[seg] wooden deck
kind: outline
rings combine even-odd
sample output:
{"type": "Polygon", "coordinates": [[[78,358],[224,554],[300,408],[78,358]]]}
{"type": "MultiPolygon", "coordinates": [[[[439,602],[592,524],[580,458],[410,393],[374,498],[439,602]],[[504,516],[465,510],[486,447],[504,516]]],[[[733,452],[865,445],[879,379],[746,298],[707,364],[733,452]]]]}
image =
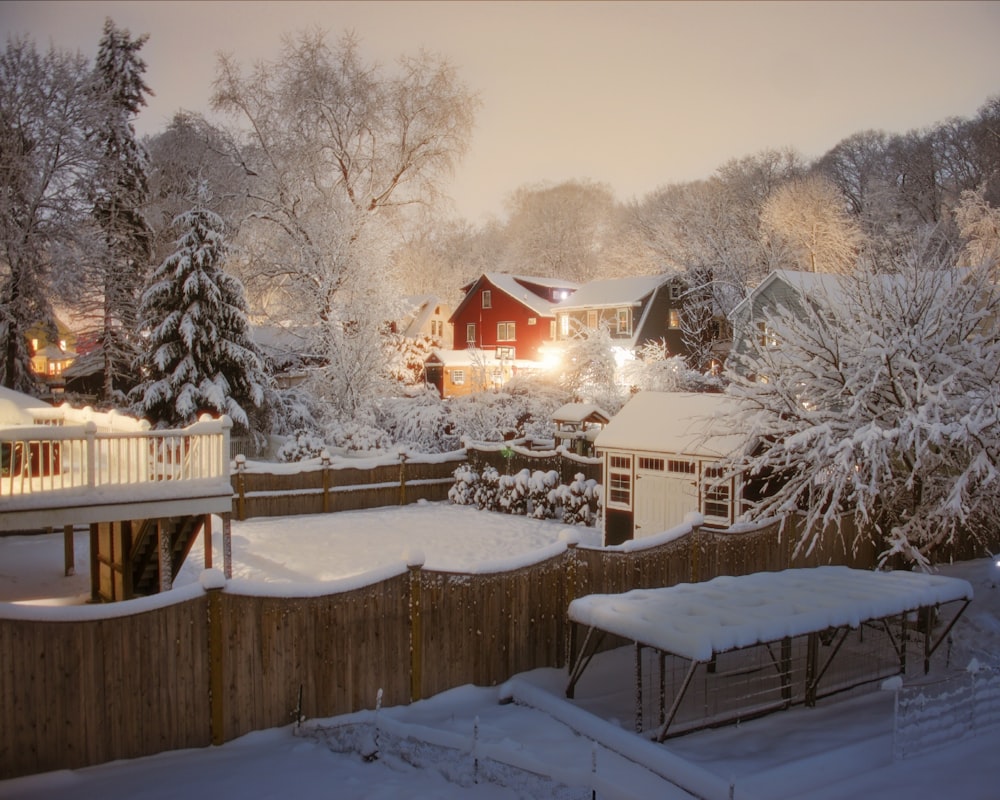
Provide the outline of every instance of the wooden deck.
{"type": "MultiPolygon", "coordinates": [[[[229,441],[231,422],[226,416],[216,420],[205,415],[196,424],[177,430],[150,430],[146,422],[120,416],[66,408],[34,410],[32,422],[0,427],[0,533],[62,528],[66,539],[65,566],[68,575],[74,567],[72,529],[85,525],[91,530],[90,566],[92,601],[117,601],[168,589],[198,534],[206,531],[206,564],[211,566],[210,523],[212,513],[223,516],[224,539],[227,543],[233,494],[230,478],[229,441]]],[[[230,570],[227,547],[225,569],[230,570]]]]}

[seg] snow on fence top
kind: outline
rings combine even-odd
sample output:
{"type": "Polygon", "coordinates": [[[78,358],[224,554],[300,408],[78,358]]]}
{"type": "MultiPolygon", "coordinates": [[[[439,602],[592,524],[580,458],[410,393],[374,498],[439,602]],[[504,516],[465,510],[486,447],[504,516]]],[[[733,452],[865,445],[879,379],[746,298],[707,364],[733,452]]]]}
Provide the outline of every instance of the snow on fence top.
{"type": "Polygon", "coordinates": [[[858,627],[862,622],[897,615],[925,607],[974,597],[971,583],[961,579],[903,571],[873,572],[838,566],[757,573],[738,577],[724,576],[705,582],[646,590],[634,590],[618,595],[589,595],[573,601],[569,607],[569,620],[605,631],[696,661],[708,661],[713,654],[843,626],[858,627]]]}

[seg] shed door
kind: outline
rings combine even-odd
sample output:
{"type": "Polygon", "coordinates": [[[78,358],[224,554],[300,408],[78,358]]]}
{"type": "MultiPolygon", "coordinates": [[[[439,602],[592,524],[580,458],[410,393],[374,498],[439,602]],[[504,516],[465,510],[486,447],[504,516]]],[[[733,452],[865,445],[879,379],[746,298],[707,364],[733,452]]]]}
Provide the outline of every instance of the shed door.
{"type": "Polygon", "coordinates": [[[635,491],[635,539],[652,535],[676,526],[682,523],[687,513],[699,510],[694,476],[684,471],[684,464],[662,458],[640,458],[637,465],[635,491]]]}

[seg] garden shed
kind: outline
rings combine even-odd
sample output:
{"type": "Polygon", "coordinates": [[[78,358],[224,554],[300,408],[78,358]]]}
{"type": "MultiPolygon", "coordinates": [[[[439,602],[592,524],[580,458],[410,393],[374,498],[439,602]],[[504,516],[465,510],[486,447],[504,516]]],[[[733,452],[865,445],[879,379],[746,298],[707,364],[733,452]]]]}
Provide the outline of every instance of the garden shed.
{"type": "Polygon", "coordinates": [[[743,437],[714,435],[713,428],[718,421],[733,413],[735,401],[726,395],[715,393],[641,392],[634,396],[597,436],[595,442],[597,453],[603,459],[605,494],[605,544],[610,545],[655,534],[681,524],[689,512],[702,513],[707,527],[725,528],[731,526],[741,512],[742,484],[737,478],[724,478],[719,465],[724,456],[743,444],[743,437]]]}
{"type": "Polygon", "coordinates": [[[931,657],[973,598],[972,586],[963,579],[904,571],[879,572],[830,566],[719,577],[707,582],[578,598],[570,604],[570,670],[566,696],[574,697],[576,685],[608,633],[634,643],[636,731],[655,728],[656,740],[703,728],[744,720],[799,704],[813,706],[819,698],[873,684],[885,678],[908,672],[907,654],[918,657],[927,673],[931,657]],[[587,632],[578,648],[579,630],[587,632]]]}

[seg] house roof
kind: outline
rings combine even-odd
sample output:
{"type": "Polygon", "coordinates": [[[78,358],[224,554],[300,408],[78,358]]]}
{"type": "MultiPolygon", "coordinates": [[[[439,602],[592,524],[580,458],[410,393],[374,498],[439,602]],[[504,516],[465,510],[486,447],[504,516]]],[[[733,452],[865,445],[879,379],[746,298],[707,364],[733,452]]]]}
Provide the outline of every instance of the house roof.
{"type": "Polygon", "coordinates": [[[530,284],[552,289],[562,289],[573,293],[579,289],[579,284],[558,279],[490,272],[463,287],[465,297],[452,315],[452,321],[464,307],[472,296],[472,290],[483,280],[488,281],[492,286],[510,296],[539,316],[552,317],[555,303],[537,294],[524,284],[530,284]]]}
{"type": "Polygon", "coordinates": [[[725,457],[745,442],[742,436],[717,434],[712,431],[718,421],[732,415],[735,409],[736,400],[722,393],[644,392],[635,394],[600,433],[595,442],[596,448],[605,449],[725,457]]]}
{"type": "Polygon", "coordinates": [[[434,314],[436,308],[444,304],[439,296],[430,294],[405,298],[407,303],[411,306],[410,311],[402,318],[400,327],[403,335],[412,338],[417,336],[434,314]]]}
{"type": "Polygon", "coordinates": [[[678,277],[673,274],[661,274],[653,276],[639,276],[593,281],[584,285],[568,298],[555,305],[554,311],[568,311],[595,308],[619,307],[627,305],[638,305],[662,285],[678,277]]]}

